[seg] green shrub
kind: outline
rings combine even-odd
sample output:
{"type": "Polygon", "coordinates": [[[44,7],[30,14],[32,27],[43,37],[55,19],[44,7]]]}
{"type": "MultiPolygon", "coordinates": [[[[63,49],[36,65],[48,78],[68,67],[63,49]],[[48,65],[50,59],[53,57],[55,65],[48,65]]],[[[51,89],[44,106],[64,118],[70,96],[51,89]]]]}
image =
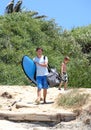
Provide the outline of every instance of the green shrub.
{"type": "MultiPolygon", "coordinates": [[[[57,68],[58,71],[60,71],[60,64],[63,60],[64,56],[68,55],[71,59],[67,67],[69,78],[69,87],[91,87],[91,82],[90,77],[91,71],[90,56],[91,58],[90,53],[88,55],[84,54],[82,50],[83,46],[78,42],[77,38],[79,30],[75,29],[72,31],[65,31],[60,27],[56,24],[54,20],[36,19],[30,17],[30,13],[25,12],[27,13],[14,13],[7,15],[1,16],[0,19],[0,84],[4,84],[15,85],[13,84],[22,85],[28,85],[31,83],[30,82],[26,77],[24,73],[20,64],[23,56],[27,55],[32,58],[36,55],[35,51],[36,47],[40,47],[39,46],[43,47],[44,51],[44,55],[48,56],[49,62],[50,65],[57,68]]],[[[81,41],[83,41],[88,42],[86,38],[82,37],[81,41]]],[[[90,33],[89,36],[89,42],[90,40],[90,33]]],[[[79,31],[82,33],[83,35],[83,31],[79,31]]]]}
{"type": "Polygon", "coordinates": [[[81,107],[81,106],[85,104],[88,99],[88,96],[90,95],[86,94],[80,94],[79,91],[78,91],[74,89],[75,90],[73,90],[70,92],[66,94],[61,94],[63,95],[60,94],[57,100],[57,105],[60,106],[67,108],[81,107]]]}

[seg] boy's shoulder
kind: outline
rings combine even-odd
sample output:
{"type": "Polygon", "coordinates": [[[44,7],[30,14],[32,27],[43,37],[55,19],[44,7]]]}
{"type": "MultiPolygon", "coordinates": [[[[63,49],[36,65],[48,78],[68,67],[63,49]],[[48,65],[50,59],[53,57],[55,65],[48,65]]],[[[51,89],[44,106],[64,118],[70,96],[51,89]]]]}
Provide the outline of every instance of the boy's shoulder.
{"type": "Polygon", "coordinates": [[[62,61],[61,66],[65,67],[63,66],[65,66],[67,65],[63,62],[62,61]]]}
{"type": "Polygon", "coordinates": [[[62,62],[61,65],[64,65],[64,62],[62,62]]]}

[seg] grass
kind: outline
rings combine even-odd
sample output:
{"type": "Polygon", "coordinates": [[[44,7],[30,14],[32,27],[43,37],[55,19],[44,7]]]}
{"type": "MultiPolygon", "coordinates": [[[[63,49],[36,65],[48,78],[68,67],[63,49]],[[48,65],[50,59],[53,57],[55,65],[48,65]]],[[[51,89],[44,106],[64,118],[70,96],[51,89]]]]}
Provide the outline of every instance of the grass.
{"type": "Polygon", "coordinates": [[[66,94],[60,95],[58,96],[57,100],[57,104],[58,106],[62,106],[68,108],[80,107],[85,104],[88,99],[89,94],[83,94],[79,93],[79,91],[75,89],[70,92],[66,94]]]}

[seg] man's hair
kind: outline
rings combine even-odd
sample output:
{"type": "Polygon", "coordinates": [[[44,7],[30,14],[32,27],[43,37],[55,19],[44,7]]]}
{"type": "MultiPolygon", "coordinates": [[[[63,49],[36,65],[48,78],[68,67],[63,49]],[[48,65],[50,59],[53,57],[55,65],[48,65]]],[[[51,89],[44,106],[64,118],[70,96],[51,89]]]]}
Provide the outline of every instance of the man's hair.
{"type": "Polygon", "coordinates": [[[42,51],[44,50],[40,47],[38,47],[37,46],[36,51],[41,50],[42,51]]]}

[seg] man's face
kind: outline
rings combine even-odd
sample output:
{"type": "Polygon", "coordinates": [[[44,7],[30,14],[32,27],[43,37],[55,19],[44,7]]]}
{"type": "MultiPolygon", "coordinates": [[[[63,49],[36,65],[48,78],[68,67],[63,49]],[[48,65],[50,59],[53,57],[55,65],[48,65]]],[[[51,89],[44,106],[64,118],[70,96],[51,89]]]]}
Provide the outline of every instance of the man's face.
{"type": "Polygon", "coordinates": [[[36,51],[38,57],[40,57],[41,56],[43,51],[40,49],[36,51]]]}

